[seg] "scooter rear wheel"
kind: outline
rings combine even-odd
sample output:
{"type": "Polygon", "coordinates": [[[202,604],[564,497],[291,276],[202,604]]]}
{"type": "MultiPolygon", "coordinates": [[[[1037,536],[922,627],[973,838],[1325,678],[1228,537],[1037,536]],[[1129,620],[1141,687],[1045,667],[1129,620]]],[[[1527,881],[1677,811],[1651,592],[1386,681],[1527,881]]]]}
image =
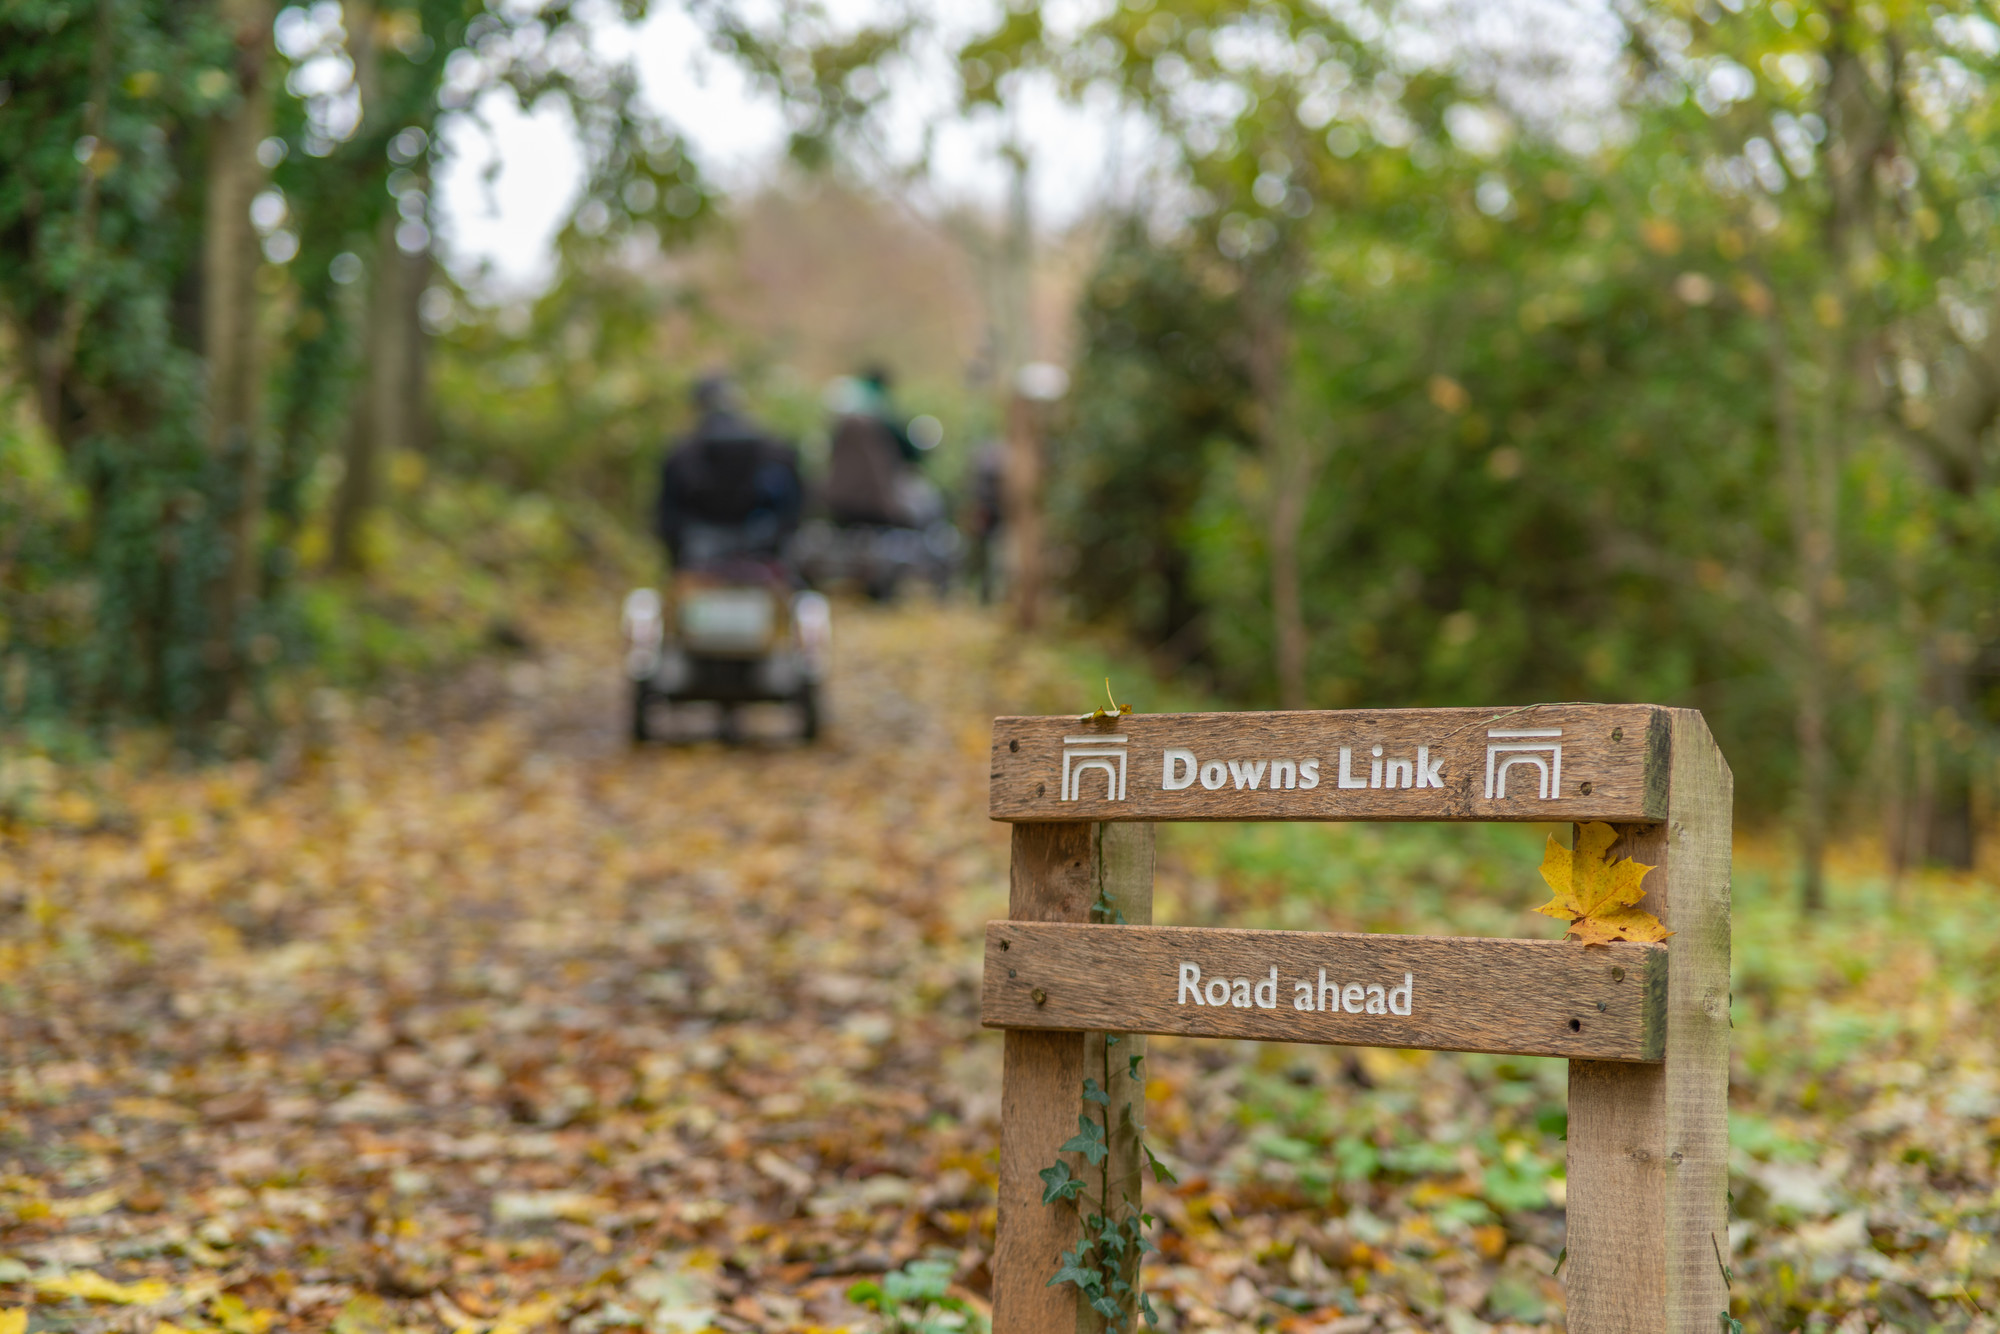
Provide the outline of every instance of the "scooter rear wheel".
{"type": "Polygon", "coordinates": [[[801,687],[796,701],[800,719],[800,736],[803,741],[810,742],[817,740],[821,725],[820,707],[818,686],[809,683],[801,687]]]}
{"type": "Polygon", "coordinates": [[[651,740],[649,725],[649,708],[651,701],[651,693],[644,681],[633,684],[630,726],[630,740],[633,745],[644,745],[651,740]]]}

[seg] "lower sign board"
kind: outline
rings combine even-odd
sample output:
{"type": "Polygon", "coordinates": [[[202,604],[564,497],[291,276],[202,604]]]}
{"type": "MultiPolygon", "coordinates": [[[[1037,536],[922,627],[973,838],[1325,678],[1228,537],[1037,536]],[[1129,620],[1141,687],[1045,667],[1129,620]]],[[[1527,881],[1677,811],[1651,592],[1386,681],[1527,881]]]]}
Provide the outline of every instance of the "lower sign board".
{"type": "Polygon", "coordinates": [[[1005,1029],[1079,1030],[1553,1056],[1586,1060],[1661,1061],[1664,1051],[1667,946],[1623,943],[1599,947],[1559,941],[1002,921],[987,924],[982,1024],[1005,1029]]]}

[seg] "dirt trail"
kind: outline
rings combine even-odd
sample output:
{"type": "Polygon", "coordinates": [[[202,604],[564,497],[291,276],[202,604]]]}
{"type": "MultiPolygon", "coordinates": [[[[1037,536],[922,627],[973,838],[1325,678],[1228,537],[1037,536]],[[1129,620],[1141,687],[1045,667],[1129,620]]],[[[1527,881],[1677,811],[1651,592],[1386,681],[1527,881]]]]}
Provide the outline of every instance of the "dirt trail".
{"type": "Polygon", "coordinates": [[[524,1327],[773,1328],[846,1325],[861,1315],[840,1296],[854,1276],[943,1248],[977,1290],[989,1231],[998,1043],[976,1026],[978,922],[1004,909],[1005,835],[984,820],[984,751],[994,692],[995,627],[969,610],[842,611],[830,735],[821,746],[627,748],[615,645],[580,620],[573,648],[506,667],[485,717],[417,731],[336,720],[277,787],[257,768],[117,781],[48,802],[49,821],[0,843],[6,1102],[0,1307],[39,1293],[36,1318],[151,1329],[158,1318],[260,1334],[268,1327],[524,1327]],[[63,1304],[85,1270],[128,1286],[63,1304]]]}
{"type": "MultiPolygon", "coordinates": [[[[587,608],[534,626],[543,652],[479,664],[449,691],[322,704],[305,742],[271,765],[167,773],[134,766],[63,775],[0,840],[0,1334],[42,1330],[525,1334],[530,1330],[879,1330],[845,1295],[859,1277],[926,1257],[950,1260],[959,1297],[977,1307],[989,1284],[1000,1041],[977,1026],[980,923],[1005,913],[1006,832],[985,819],[987,721],[998,711],[1058,712],[1095,702],[1075,665],[967,608],[840,609],[829,735],[822,743],[629,748],[614,620],[587,608]]],[[[1148,1189],[1162,1253],[1146,1281],[1170,1328],[1384,1334],[1420,1327],[1484,1334],[1490,1322],[1558,1328],[1561,1213],[1544,1188],[1558,1144],[1537,1122],[1561,1075],[1378,1051],[1157,1041],[1149,1059],[1150,1141],[1182,1174],[1177,1189],[1148,1189]]],[[[1231,903],[1195,834],[1162,840],[1161,919],[1252,921],[1231,903]]],[[[1306,902],[1295,925],[1343,925],[1306,902]]]]}

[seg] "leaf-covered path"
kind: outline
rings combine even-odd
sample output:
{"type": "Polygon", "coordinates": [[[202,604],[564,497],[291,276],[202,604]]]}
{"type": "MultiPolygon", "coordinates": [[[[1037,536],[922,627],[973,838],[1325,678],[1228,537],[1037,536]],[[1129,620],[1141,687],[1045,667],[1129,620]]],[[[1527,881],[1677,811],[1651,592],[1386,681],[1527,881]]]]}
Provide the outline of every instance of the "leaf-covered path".
{"type": "MultiPolygon", "coordinates": [[[[547,651],[482,664],[448,690],[358,703],[326,695],[299,741],[270,763],[220,769],[0,764],[0,1334],[37,1330],[527,1334],[528,1330],[878,1330],[845,1293],[859,1278],[924,1257],[944,1260],[975,1310],[989,1283],[999,1041],[976,1025],[979,924],[1004,912],[1005,833],[984,819],[987,721],[995,711],[1057,712],[1095,702],[1090,673],[962,608],[842,609],[828,740],[629,749],[610,617],[585,609],[535,627],[547,651]]],[[[1156,1040],[1149,1063],[1149,1136],[1182,1178],[1147,1198],[1163,1223],[1147,1281],[1172,1328],[1368,1334],[1561,1327],[1563,1068],[1561,1062],[1156,1040]]],[[[1739,1313],[1753,1329],[1991,1328],[2000,1080],[1992,1002],[2000,942],[1979,883],[1905,888],[1900,913],[1858,897],[1848,918],[1803,929],[1739,866],[1733,1261],[1739,1313]]],[[[1160,920],[1315,928],[1550,934],[1533,911],[1536,831],[1405,833],[1272,826],[1178,831],[1161,841],[1160,920]]]]}
{"type": "Polygon", "coordinates": [[[49,1301],[85,1269],[128,1286],[86,1309],[99,1319],[125,1301],[151,1319],[369,1328],[474,1324],[766,1328],[844,1324],[860,1314],[840,1296],[853,1277],[940,1247],[962,1252],[971,1283],[989,1230],[996,1045],[976,1029],[976,939],[1006,847],[982,811],[993,630],[970,613],[845,614],[831,736],[825,744],[631,749],[624,744],[615,644],[576,624],[577,650],[494,668],[462,688],[484,702],[470,721],[360,720],[331,698],[311,747],[276,784],[262,768],[157,777],[52,797],[47,822],[9,843],[0,872],[7,1084],[6,1273],[49,1301]]]}

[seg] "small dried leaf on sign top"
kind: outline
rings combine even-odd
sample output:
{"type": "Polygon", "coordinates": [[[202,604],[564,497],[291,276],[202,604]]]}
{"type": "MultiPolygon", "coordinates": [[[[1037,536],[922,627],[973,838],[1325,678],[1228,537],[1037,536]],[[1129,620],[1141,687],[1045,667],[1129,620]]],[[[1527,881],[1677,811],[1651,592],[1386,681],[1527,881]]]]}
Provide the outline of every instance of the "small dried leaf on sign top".
{"type": "Polygon", "coordinates": [[[1111,692],[1108,676],[1104,683],[1111,708],[1098,708],[1087,714],[1080,716],[1080,721],[1090,722],[1132,714],[1131,704],[1118,704],[1111,692]]]}
{"type": "Polygon", "coordinates": [[[1592,945],[1617,941],[1658,942],[1672,935],[1654,914],[1634,906],[1643,898],[1642,877],[1653,868],[1629,858],[1611,860],[1605,855],[1618,835],[1608,823],[1592,822],[1579,827],[1575,851],[1563,847],[1552,834],[1548,839],[1541,874],[1555,896],[1536,912],[1571,922],[1566,936],[1592,945]]]}

